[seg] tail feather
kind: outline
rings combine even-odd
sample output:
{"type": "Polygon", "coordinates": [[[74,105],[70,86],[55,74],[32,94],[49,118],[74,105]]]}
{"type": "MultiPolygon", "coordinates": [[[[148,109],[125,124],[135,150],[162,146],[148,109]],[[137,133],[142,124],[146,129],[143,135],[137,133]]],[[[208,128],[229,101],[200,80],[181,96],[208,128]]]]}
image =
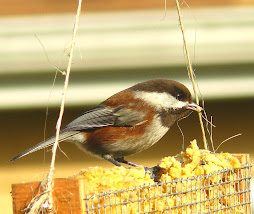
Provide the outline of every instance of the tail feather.
{"type": "MultiPolygon", "coordinates": [[[[21,153],[9,160],[9,162],[11,162],[19,159],[29,154],[34,152],[48,147],[53,145],[55,142],[55,140],[56,136],[54,135],[46,140],[39,143],[28,149],[21,153]]],[[[60,142],[64,141],[73,136],[79,133],[77,132],[61,132],[59,138],[59,142],[60,142]]]]}

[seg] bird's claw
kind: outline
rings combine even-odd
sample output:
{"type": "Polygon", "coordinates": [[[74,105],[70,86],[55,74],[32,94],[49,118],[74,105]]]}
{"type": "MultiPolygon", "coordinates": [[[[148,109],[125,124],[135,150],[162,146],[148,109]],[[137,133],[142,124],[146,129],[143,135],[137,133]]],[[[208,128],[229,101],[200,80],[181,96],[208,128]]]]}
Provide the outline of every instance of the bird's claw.
{"type": "Polygon", "coordinates": [[[160,170],[161,168],[159,166],[155,166],[153,167],[144,167],[145,173],[146,173],[150,174],[151,178],[156,182],[158,181],[157,178],[157,174],[160,170]]]}

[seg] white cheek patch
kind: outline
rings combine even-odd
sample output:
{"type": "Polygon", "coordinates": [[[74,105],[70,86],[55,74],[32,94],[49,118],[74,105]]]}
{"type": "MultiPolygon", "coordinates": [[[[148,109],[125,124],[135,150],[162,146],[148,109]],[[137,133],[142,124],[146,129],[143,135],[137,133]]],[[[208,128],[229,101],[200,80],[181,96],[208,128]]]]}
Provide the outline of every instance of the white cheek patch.
{"type": "Polygon", "coordinates": [[[140,99],[146,102],[157,110],[173,108],[171,109],[179,109],[187,106],[189,102],[185,101],[185,102],[177,100],[176,98],[169,94],[165,92],[161,93],[157,92],[149,92],[139,91],[135,91],[135,98],[140,99]]]}

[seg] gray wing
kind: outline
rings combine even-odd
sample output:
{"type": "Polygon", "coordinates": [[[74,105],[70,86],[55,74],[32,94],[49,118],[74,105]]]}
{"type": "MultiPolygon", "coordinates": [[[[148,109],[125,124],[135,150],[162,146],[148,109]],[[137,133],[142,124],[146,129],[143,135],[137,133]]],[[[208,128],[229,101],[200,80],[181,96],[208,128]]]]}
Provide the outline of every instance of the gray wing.
{"type": "Polygon", "coordinates": [[[143,117],[136,112],[131,111],[133,110],[126,109],[122,106],[115,108],[108,108],[102,105],[100,105],[86,111],[83,115],[74,120],[65,127],[64,130],[69,131],[76,131],[93,129],[105,127],[109,126],[126,127],[134,126],[144,122],[143,117]]]}
{"type": "MultiPolygon", "coordinates": [[[[115,108],[110,109],[104,106],[100,105],[89,110],[79,117],[68,124],[65,128],[60,131],[59,142],[67,140],[72,137],[79,133],[79,131],[84,130],[94,129],[108,126],[112,126],[125,127],[134,126],[145,122],[140,114],[130,109],[126,109],[122,106],[115,108]]],[[[54,144],[55,140],[55,135],[50,138],[44,141],[39,143],[23,152],[11,159],[10,161],[14,161],[26,155],[39,150],[50,146],[54,144]]]]}

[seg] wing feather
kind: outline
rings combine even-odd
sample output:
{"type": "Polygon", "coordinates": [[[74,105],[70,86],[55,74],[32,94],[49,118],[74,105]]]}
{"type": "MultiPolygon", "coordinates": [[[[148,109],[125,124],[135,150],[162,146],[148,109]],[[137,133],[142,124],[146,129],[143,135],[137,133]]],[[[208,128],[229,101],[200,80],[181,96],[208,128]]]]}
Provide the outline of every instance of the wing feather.
{"type": "Polygon", "coordinates": [[[89,110],[79,117],[74,120],[66,126],[66,129],[71,130],[82,130],[98,128],[108,126],[113,125],[116,119],[116,117],[112,112],[112,111],[108,109],[103,106],[98,106],[89,110]]]}
{"type": "Polygon", "coordinates": [[[133,110],[127,109],[122,106],[115,108],[107,108],[106,106],[100,105],[90,109],[87,111],[82,115],[68,124],[65,128],[66,131],[78,131],[82,130],[95,129],[110,126],[125,127],[134,126],[143,122],[143,118],[136,112],[131,111],[133,110]]]}

